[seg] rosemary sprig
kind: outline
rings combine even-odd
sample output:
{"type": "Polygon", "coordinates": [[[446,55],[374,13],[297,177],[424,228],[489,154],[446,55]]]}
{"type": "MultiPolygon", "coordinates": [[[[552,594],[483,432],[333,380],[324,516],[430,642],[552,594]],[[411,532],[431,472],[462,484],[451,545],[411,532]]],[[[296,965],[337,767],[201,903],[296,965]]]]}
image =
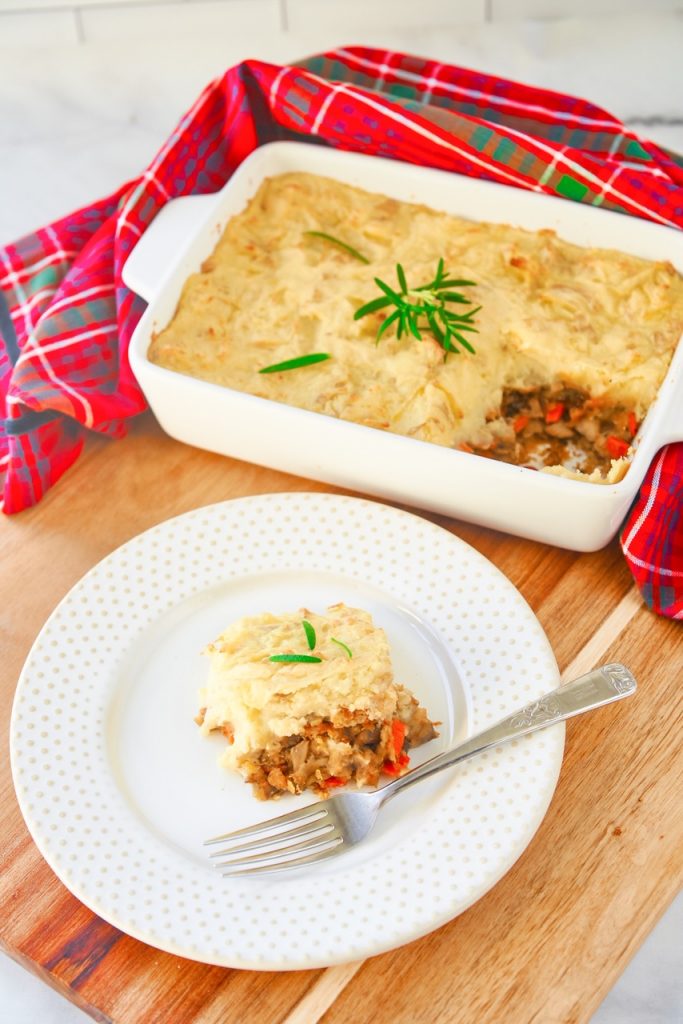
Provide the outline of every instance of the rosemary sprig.
{"type": "Polygon", "coordinates": [[[258,372],[262,374],[271,373],[290,370],[305,366],[312,365],[330,359],[331,355],[327,353],[311,353],[262,368],[258,372]]]}
{"type": "Polygon", "coordinates": [[[357,250],[348,244],[340,240],[333,236],[323,232],[312,230],[306,230],[303,235],[319,238],[324,240],[339,247],[361,262],[367,265],[371,262],[357,250]]]}
{"type": "Polygon", "coordinates": [[[316,647],[316,635],[315,630],[311,623],[307,620],[302,620],[302,624],[306,637],[309,649],[312,650],[316,647]]]}
{"type": "Polygon", "coordinates": [[[352,658],[353,656],[351,649],[347,645],[341,641],[331,636],[331,641],[341,647],[347,654],[349,658],[352,658]]]}
{"type": "Polygon", "coordinates": [[[403,267],[398,263],[396,269],[399,291],[393,288],[379,278],[373,280],[384,294],[368,302],[355,311],[354,320],[358,320],[365,316],[391,306],[396,307],[380,324],[376,337],[376,343],[392,325],[396,324],[396,334],[399,339],[404,335],[411,335],[418,340],[423,340],[421,331],[428,330],[445,351],[445,359],[449,352],[459,352],[458,345],[471,353],[476,352],[464,333],[478,333],[473,321],[481,306],[459,314],[449,308],[449,304],[472,305],[472,301],[455,288],[474,286],[475,282],[450,277],[441,258],[434,278],[426,284],[415,288],[409,288],[403,267]]]}
{"type": "Polygon", "coordinates": [[[278,654],[269,657],[269,661],[274,662],[293,662],[316,663],[322,662],[322,658],[315,656],[300,654],[278,654]]]}

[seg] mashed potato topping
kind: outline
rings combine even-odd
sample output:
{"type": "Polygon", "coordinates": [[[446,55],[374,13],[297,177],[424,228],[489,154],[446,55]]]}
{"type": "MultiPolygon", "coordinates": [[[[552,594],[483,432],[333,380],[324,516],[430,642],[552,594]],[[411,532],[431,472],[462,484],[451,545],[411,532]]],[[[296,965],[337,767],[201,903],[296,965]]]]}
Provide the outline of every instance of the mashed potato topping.
{"type": "Polygon", "coordinates": [[[309,787],[324,797],[330,787],[352,781],[359,785],[376,785],[381,772],[397,775],[407,768],[409,748],[431,739],[436,733],[425,711],[405,688],[394,682],[387,636],[366,611],[337,603],[321,615],[307,609],[276,615],[268,613],[239,619],[205,649],[211,661],[207,686],[200,694],[201,711],[197,718],[204,735],[219,729],[229,742],[220,763],[241,773],[260,798],[266,799],[284,792],[298,793],[309,787]],[[284,662],[271,659],[285,655],[316,659],[303,662],[284,662]],[[310,629],[314,648],[308,644],[303,623],[310,629]]]}
{"type": "Polygon", "coordinates": [[[281,615],[266,614],[243,618],[231,626],[206,649],[211,662],[207,688],[199,698],[206,707],[203,728],[205,733],[230,721],[234,732],[234,742],[226,751],[224,763],[233,768],[242,754],[251,749],[265,746],[270,740],[296,734],[304,727],[309,716],[328,717],[342,705],[351,711],[363,710],[375,718],[389,718],[396,705],[396,695],[388,643],[384,631],[374,625],[369,613],[340,604],[329,609],[326,617],[304,609],[281,615]],[[317,636],[315,654],[323,657],[322,663],[272,663],[268,656],[283,652],[309,653],[302,627],[304,618],[312,624],[317,636]],[[330,637],[341,638],[353,653],[351,658],[330,637]]]}
{"type": "Polygon", "coordinates": [[[245,392],[442,445],[459,447],[526,464],[535,430],[527,425],[517,430],[504,408],[511,390],[533,397],[541,388],[549,395],[572,388],[581,398],[564,409],[546,465],[564,461],[558,450],[562,426],[584,446],[594,445],[599,459],[576,464],[581,470],[612,472],[624,454],[606,445],[614,409],[625,415],[616,439],[631,442],[625,419],[639,424],[656,395],[683,329],[683,279],[669,263],[649,261],[615,251],[580,247],[559,239],[553,231],[528,231],[508,225],[478,223],[304,173],[288,173],[266,180],[243,212],[229,222],[211,258],[186,283],[173,320],[153,339],[148,358],[166,367],[245,392]],[[386,310],[354,322],[354,311],[378,294],[375,276],[395,285],[397,261],[405,268],[411,287],[430,281],[442,256],[450,273],[477,282],[467,293],[481,309],[475,320],[480,333],[467,335],[477,352],[445,356],[442,349],[427,332],[422,343],[388,331],[377,346],[374,338],[386,310]],[[260,375],[259,368],[312,352],[329,352],[330,360],[294,371],[260,375]],[[338,247],[304,234],[311,230],[328,232],[357,249],[371,262],[366,266],[338,247]],[[588,413],[590,422],[585,433],[575,427],[588,413]]]}

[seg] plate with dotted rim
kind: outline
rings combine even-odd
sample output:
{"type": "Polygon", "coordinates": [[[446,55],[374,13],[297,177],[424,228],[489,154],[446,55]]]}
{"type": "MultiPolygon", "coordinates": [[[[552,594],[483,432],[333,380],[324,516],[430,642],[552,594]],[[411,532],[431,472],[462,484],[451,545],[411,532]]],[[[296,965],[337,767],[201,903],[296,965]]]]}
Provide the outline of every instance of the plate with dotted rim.
{"type": "Polygon", "coordinates": [[[97,564],[58,604],[32,647],[18,682],[11,722],[11,769],[21,810],[39,850],[64,884],[88,907],[121,930],[160,949],[212,964],[259,970],[309,969],[356,960],[391,949],[428,933],[472,905],[503,876],[525,849],[545,815],[557,782],[565,743],[562,723],[494,750],[412,787],[385,807],[371,835],[355,848],[321,864],[253,878],[222,877],[202,845],[206,837],[259,821],[313,799],[309,794],[262,803],[242,780],[217,764],[226,742],[219,736],[203,737],[193,720],[207,668],[201,649],[239,616],[267,611],[278,613],[304,607],[319,611],[338,601],[368,610],[388,635],[396,679],[406,684],[440,724],[438,738],[410,753],[416,765],[558,685],[559,671],[543,629],[518,591],[488,560],[443,528],[417,516],[377,502],[326,494],[286,493],[237,499],[191,511],[140,534],[97,564]]]}

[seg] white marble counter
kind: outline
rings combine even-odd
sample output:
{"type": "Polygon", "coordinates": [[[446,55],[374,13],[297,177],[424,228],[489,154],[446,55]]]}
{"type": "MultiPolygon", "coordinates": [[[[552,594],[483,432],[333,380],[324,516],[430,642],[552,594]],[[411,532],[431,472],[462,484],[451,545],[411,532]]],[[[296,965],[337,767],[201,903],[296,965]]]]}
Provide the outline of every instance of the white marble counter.
{"type": "MultiPolygon", "coordinates": [[[[106,193],[144,167],[199,91],[212,77],[247,56],[282,62],[337,45],[353,42],[405,50],[591,98],[660,143],[683,152],[682,72],[683,15],[665,10],[672,3],[596,2],[593,8],[650,12],[551,20],[504,20],[513,0],[482,0],[459,4],[464,24],[457,24],[455,5],[436,0],[410,4],[399,0],[346,0],[343,8],[330,0],[233,0],[226,2],[98,6],[98,0],[84,0],[74,16],[64,3],[37,1],[26,21],[19,0],[0,0],[0,245],[106,193]]],[[[679,897],[593,1018],[592,1024],[679,1024],[683,1019],[683,898],[679,897]]],[[[0,956],[0,1024],[77,1024],[85,1015],[6,958],[0,956]]],[[[546,4],[528,2],[527,11],[561,10],[559,0],[546,4]]],[[[591,4],[572,3],[572,9],[591,10],[591,4]]]]}

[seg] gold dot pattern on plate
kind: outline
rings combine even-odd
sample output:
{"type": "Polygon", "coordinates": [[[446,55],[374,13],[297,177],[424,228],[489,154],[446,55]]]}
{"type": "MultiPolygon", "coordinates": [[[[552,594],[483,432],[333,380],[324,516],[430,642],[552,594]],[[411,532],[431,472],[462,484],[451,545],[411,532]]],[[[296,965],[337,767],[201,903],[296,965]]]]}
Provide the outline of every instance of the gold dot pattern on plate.
{"type": "Polygon", "coordinates": [[[515,588],[491,563],[453,535],[424,519],[376,502],[323,494],[291,493],[239,499],[199,509],[158,525],[119,548],[90,571],[55,610],[35,642],[22,673],[13,708],[11,739],[14,780],[23,814],[44,857],[77,897],[119,928],[158,947],[206,962],[249,968],[309,968],[353,960],[394,947],[438,927],[481,897],[519,857],[540,824],[555,787],[562,757],[564,729],[559,725],[485,754],[457,769],[457,779],[417,830],[410,830],[381,860],[334,860],[308,871],[256,879],[230,880],[198,867],[144,828],[124,800],[111,774],[106,749],[106,716],[120,665],[132,643],[177,604],[223,580],[272,570],[344,573],[390,593],[438,632],[450,649],[471,695],[471,731],[479,730],[558,684],[557,664],[539,623],[515,588]]]}

